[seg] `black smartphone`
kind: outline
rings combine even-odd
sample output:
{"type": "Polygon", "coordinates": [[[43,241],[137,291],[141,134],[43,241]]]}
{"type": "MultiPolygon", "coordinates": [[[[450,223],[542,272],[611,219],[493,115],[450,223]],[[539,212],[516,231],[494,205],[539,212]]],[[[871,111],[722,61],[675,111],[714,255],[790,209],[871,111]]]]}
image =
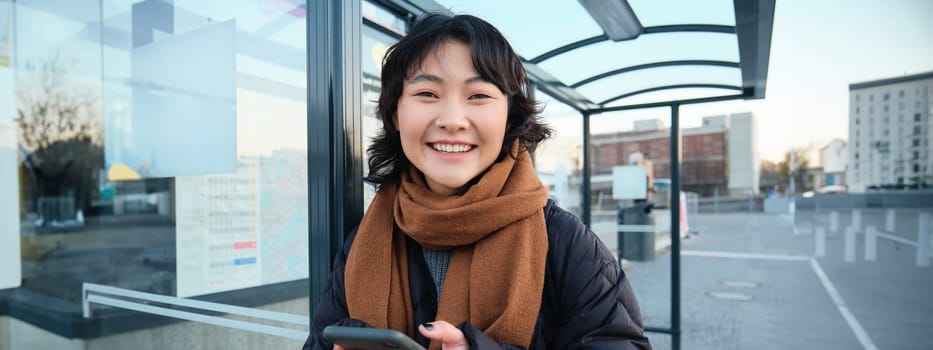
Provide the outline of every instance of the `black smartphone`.
{"type": "Polygon", "coordinates": [[[412,350],[425,350],[425,348],[404,334],[394,330],[371,328],[345,327],[339,326],[328,326],[323,331],[323,337],[328,341],[341,346],[347,350],[378,350],[389,349],[412,350]]]}

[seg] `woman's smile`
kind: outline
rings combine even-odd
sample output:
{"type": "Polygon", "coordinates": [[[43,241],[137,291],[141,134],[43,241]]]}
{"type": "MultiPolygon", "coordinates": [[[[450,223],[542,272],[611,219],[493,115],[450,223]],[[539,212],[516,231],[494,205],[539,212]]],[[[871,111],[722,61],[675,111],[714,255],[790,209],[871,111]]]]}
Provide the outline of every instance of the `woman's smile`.
{"type": "Polygon", "coordinates": [[[428,145],[439,152],[448,153],[461,153],[468,152],[474,149],[474,145],[461,144],[437,143],[432,143],[428,145]]]}

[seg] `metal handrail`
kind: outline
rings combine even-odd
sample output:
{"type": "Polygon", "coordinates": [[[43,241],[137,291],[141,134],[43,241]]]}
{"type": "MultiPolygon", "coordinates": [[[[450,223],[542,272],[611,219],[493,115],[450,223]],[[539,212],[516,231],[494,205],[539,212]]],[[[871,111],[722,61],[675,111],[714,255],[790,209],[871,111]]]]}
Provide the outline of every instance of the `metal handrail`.
{"type": "Polygon", "coordinates": [[[645,225],[623,224],[617,224],[617,232],[631,232],[654,233],[656,230],[655,225],[651,224],[652,225],[645,225]]]}
{"type": "Polygon", "coordinates": [[[82,313],[85,318],[92,318],[92,311],[91,304],[98,304],[162,316],[232,328],[299,340],[308,338],[309,332],[230,319],[222,317],[152,305],[154,303],[178,306],[191,309],[243,316],[305,326],[310,326],[310,321],[308,317],[284,313],[203,301],[161,295],[90,283],[83,283],[82,288],[82,313]]]}

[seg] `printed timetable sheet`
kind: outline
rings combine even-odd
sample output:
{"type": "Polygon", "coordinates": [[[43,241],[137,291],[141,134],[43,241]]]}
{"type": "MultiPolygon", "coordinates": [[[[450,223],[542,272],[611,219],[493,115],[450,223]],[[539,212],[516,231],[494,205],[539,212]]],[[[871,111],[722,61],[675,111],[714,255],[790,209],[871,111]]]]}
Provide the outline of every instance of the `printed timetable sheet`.
{"type": "Polygon", "coordinates": [[[187,297],[255,286],[262,284],[260,250],[260,174],[256,159],[240,158],[238,173],[229,175],[214,175],[176,178],[176,247],[177,269],[177,297],[187,297]]]}

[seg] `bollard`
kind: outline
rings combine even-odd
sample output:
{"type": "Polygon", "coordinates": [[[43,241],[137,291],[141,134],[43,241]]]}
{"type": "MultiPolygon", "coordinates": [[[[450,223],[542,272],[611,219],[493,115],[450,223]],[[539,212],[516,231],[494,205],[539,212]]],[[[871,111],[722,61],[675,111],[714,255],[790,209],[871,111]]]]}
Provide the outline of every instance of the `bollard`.
{"type": "Polygon", "coordinates": [[[824,257],[825,255],[826,232],[825,227],[821,226],[817,226],[815,234],[815,255],[818,257],[824,257]]]}
{"type": "Polygon", "coordinates": [[[718,187],[715,187],[714,190],[714,198],[713,202],[714,206],[714,213],[718,214],[719,212],[719,192],[718,187]]]}
{"type": "Polygon", "coordinates": [[[839,214],[837,211],[832,211],[830,215],[830,223],[829,232],[838,232],[838,228],[839,214]]]}
{"type": "Polygon", "coordinates": [[[854,227],[848,226],[845,230],[844,245],[845,249],[844,254],[844,261],[850,263],[855,262],[856,238],[856,232],[854,227]]]}
{"type": "Polygon", "coordinates": [[[886,212],[885,227],[885,231],[890,234],[894,234],[895,228],[896,213],[894,209],[888,209],[886,212]]]}
{"type": "Polygon", "coordinates": [[[869,226],[866,228],[865,245],[865,261],[876,261],[877,255],[877,228],[874,226],[869,226]]]}
{"type": "Polygon", "coordinates": [[[862,214],[861,210],[853,210],[852,213],[851,225],[855,231],[856,232],[861,232],[862,230],[862,214]]]}
{"type": "Polygon", "coordinates": [[[929,213],[920,213],[918,216],[917,249],[916,264],[920,267],[925,267],[929,266],[930,254],[930,240],[929,213]]]}

